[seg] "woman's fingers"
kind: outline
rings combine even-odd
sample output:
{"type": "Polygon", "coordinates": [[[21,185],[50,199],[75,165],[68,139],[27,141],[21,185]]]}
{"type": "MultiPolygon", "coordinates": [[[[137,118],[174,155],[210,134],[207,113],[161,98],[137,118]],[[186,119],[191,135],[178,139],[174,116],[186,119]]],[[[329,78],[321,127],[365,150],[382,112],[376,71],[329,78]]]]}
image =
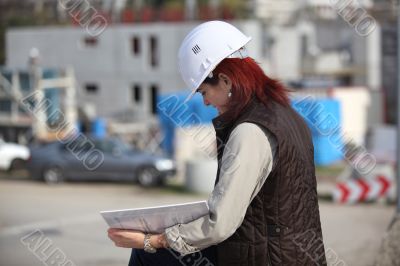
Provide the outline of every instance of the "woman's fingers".
{"type": "Polygon", "coordinates": [[[107,229],[108,233],[112,233],[120,230],[122,229],[110,228],[108,230],[107,229]]]}
{"type": "Polygon", "coordinates": [[[132,248],[143,248],[144,236],[143,232],[128,230],[111,228],[109,229],[108,230],[108,237],[113,241],[115,245],[119,247],[132,248]]]}

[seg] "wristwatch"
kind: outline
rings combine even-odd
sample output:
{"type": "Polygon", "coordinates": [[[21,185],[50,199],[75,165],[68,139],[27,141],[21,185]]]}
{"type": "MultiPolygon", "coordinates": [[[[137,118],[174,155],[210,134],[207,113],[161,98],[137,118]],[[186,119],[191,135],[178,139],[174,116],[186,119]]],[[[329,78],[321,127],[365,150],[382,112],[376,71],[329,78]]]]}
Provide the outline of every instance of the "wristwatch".
{"type": "Polygon", "coordinates": [[[157,251],[156,248],[155,248],[151,245],[150,240],[151,235],[149,234],[145,234],[144,241],[144,251],[150,253],[155,253],[157,251]]]}

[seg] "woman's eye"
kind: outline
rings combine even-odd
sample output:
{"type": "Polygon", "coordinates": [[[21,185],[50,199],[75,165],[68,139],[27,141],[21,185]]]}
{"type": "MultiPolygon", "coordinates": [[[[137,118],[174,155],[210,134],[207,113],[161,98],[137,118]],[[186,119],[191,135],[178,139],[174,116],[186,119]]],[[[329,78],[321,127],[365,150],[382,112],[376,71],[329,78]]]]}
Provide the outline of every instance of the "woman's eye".
{"type": "Polygon", "coordinates": [[[203,96],[207,95],[206,94],[206,91],[205,90],[201,90],[199,89],[195,92],[197,92],[203,96]]]}

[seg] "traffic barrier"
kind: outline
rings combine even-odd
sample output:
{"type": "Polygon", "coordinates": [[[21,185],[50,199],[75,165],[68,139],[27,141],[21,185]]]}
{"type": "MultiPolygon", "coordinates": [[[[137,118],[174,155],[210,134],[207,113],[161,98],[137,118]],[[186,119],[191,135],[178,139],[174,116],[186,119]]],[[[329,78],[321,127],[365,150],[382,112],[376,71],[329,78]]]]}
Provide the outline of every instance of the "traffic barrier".
{"type": "Polygon", "coordinates": [[[345,182],[341,182],[337,183],[334,189],[333,194],[333,198],[335,202],[344,203],[355,203],[359,202],[372,201],[383,198],[386,198],[393,183],[391,179],[382,175],[378,175],[375,179],[369,180],[365,180],[362,178],[353,180],[349,180],[345,182]]]}
{"type": "Polygon", "coordinates": [[[381,199],[386,199],[390,198],[394,188],[395,184],[394,174],[394,170],[392,166],[388,165],[377,165],[373,171],[368,175],[363,177],[358,177],[350,176],[344,181],[338,182],[335,186],[332,192],[333,200],[335,202],[347,204],[362,202],[370,202],[375,201],[381,199]]]}

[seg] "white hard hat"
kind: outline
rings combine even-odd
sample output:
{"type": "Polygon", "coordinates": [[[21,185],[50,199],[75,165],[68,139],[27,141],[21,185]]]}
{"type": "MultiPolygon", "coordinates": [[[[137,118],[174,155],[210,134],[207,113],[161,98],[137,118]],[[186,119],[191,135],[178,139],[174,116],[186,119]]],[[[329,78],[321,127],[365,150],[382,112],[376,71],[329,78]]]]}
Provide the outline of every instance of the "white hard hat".
{"type": "Polygon", "coordinates": [[[244,47],[252,38],[245,35],[231,24],[221,21],[209,21],[201,24],[192,30],[184,39],[179,50],[178,59],[179,68],[182,78],[188,87],[192,92],[185,102],[191,98],[201,84],[212,71],[224,58],[243,58],[247,57],[247,53],[244,47]]]}

